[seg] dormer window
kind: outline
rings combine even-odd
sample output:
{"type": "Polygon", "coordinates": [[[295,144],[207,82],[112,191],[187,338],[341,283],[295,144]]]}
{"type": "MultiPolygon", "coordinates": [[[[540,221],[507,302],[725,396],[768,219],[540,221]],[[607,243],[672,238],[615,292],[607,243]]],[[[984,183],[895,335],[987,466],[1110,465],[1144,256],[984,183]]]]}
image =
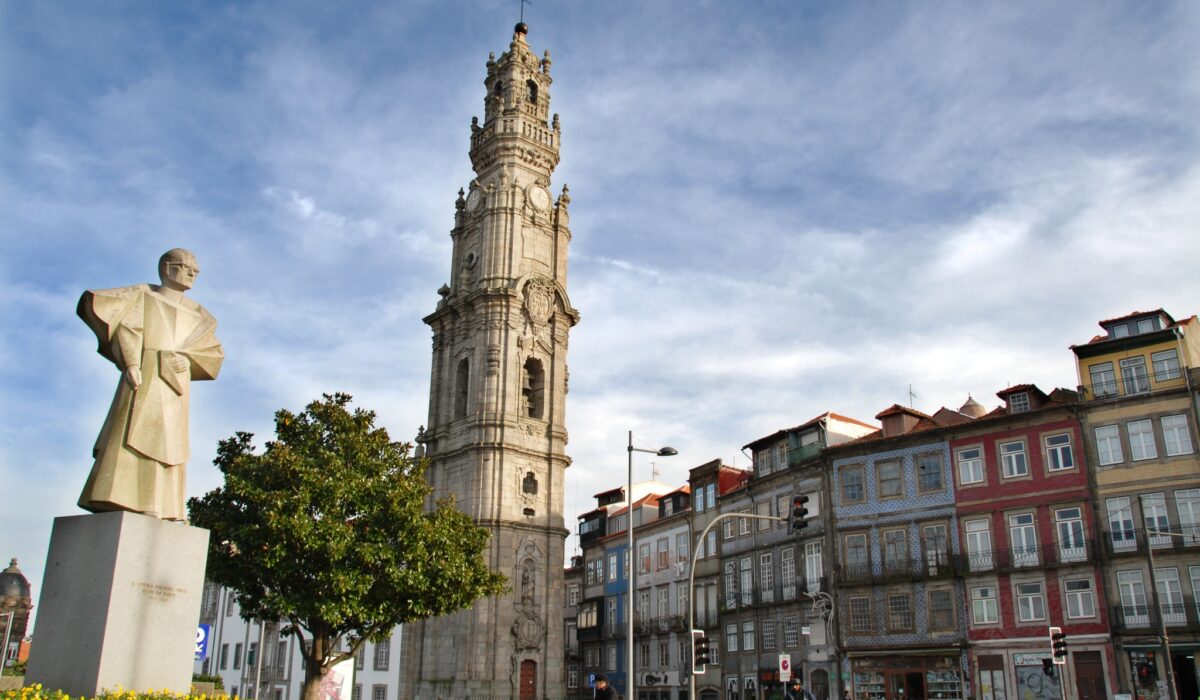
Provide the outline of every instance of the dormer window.
{"type": "Polygon", "coordinates": [[[1124,324],[1112,326],[1112,334],[1114,338],[1122,338],[1128,336],[1128,326],[1124,324]]]}
{"type": "Polygon", "coordinates": [[[1028,392],[1018,392],[1009,396],[1009,405],[1010,413],[1014,414],[1028,412],[1030,409],[1030,401],[1028,392]]]}
{"type": "Polygon", "coordinates": [[[1142,319],[1137,322],[1137,330],[1139,334],[1149,333],[1155,330],[1155,323],[1153,318],[1145,318],[1147,319],[1142,319]]]}

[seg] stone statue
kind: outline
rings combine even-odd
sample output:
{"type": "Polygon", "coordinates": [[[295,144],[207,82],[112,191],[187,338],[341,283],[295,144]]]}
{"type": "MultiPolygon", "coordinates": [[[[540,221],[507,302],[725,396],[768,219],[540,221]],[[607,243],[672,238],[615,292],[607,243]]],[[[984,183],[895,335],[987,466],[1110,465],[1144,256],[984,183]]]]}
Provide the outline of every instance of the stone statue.
{"type": "Polygon", "coordinates": [[[145,284],[83,293],[76,312],[96,335],[100,353],[122,372],[116,393],[94,448],[95,461],[78,503],[80,507],[93,512],[125,510],[177,521],[185,521],[185,467],[189,456],[188,413],[191,380],[215,380],[225,355],[215,335],[216,319],[199,304],[183,296],[192,287],[199,270],[194,254],[179,248],[168,251],[159,260],[160,285],[145,284]]]}

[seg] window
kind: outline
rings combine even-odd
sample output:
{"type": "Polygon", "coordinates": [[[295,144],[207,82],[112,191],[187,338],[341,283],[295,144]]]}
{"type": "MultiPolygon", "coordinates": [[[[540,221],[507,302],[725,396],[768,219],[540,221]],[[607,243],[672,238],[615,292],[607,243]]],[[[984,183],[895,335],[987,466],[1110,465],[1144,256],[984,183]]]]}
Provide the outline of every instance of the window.
{"type": "MultiPolygon", "coordinates": [[[[742,517],[738,518],[739,530],[739,535],[749,535],[751,531],[751,525],[750,527],[751,520],[748,518],[742,517]]],[[[749,509],[741,509],[739,513],[748,513],[749,509]]]]}
{"type": "Polygon", "coordinates": [[[1150,388],[1144,358],[1139,356],[1120,360],[1121,375],[1126,394],[1136,394],[1148,392],[1150,388]]]}
{"type": "Polygon", "coordinates": [[[751,651],[755,649],[755,623],[752,621],[742,622],[742,649],[745,651],[751,651]]]}
{"type": "Polygon", "coordinates": [[[927,525],[922,528],[924,543],[926,563],[929,568],[929,573],[935,576],[937,572],[936,567],[949,564],[949,558],[948,527],[942,523],[933,525],[927,525]]]}
{"type": "Polygon", "coordinates": [[[1106,504],[1108,515],[1108,527],[1113,549],[1118,551],[1136,548],[1136,540],[1133,517],[1129,497],[1108,498],[1106,504]]]}
{"type": "Polygon", "coordinates": [[[797,616],[790,616],[785,618],[783,622],[784,636],[784,645],[789,648],[793,648],[799,646],[799,622],[797,616]]]}
{"type": "MultiPolygon", "coordinates": [[[[787,515],[790,511],[791,505],[791,498],[787,495],[781,495],[776,497],[776,511],[778,515],[783,516],[787,515]]],[[[788,526],[786,521],[781,518],[781,519],[776,522],[776,528],[784,528],[788,526]]]]}
{"type": "Polygon", "coordinates": [[[606,649],[607,663],[607,669],[614,672],[617,668],[617,650],[615,644],[609,644],[606,649]]]}
{"type": "Polygon", "coordinates": [[[998,604],[994,587],[979,587],[971,589],[972,611],[972,620],[974,625],[993,624],[998,623],[998,604]]]}
{"type": "Polygon", "coordinates": [[[930,628],[934,630],[954,630],[955,624],[953,594],[952,590],[941,589],[929,591],[930,628]]]}
{"type": "Polygon", "coordinates": [[[714,531],[710,531],[707,537],[706,546],[706,556],[715,556],[718,554],[717,539],[717,533],[714,531]]]}
{"type": "Polygon", "coordinates": [[[221,645],[219,659],[219,668],[225,671],[228,667],[228,663],[229,645],[226,643],[221,645]]]}
{"type": "Polygon", "coordinates": [[[617,556],[615,553],[608,556],[608,572],[607,577],[609,581],[616,581],[618,578],[617,561],[617,556]]]}
{"type": "Polygon", "coordinates": [[[1084,539],[1084,528],[1081,508],[1076,508],[1055,509],[1055,517],[1058,540],[1060,561],[1066,562],[1086,559],[1086,545],[1084,539]]]}
{"type": "Polygon", "coordinates": [[[362,684],[354,684],[352,688],[351,700],[362,700],[362,684]]]}
{"type": "Polygon", "coordinates": [[[781,576],[782,594],[784,600],[793,600],[796,596],[796,588],[795,583],[796,577],[796,573],[794,557],[794,551],[791,547],[780,550],[781,568],[781,576]]]}
{"type": "Polygon", "coordinates": [[[619,622],[618,613],[617,600],[617,596],[611,596],[607,598],[607,611],[606,624],[610,626],[615,625],[619,622]]]}
{"type": "Polygon", "coordinates": [[[1179,522],[1179,531],[1185,535],[1181,541],[1188,545],[1194,545],[1200,542],[1200,489],[1187,489],[1175,491],[1175,497],[1179,522]]]}
{"type": "Polygon", "coordinates": [[[1171,416],[1164,416],[1160,421],[1164,437],[1165,452],[1167,456],[1173,456],[1187,454],[1191,454],[1193,450],[1192,442],[1185,415],[1175,415],[1171,416]]]}
{"type": "Polygon", "coordinates": [[[1138,334],[1149,333],[1156,329],[1156,325],[1155,320],[1151,318],[1141,319],[1137,321],[1137,330],[1138,334]]]}
{"type": "Polygon", "coordinates": [[[1028,475],[1028,466],[1025,451],[1025,444],[1021,441],[999,443],[1003,477],[1008,478],[1021,477],[1028,475]]]}
{"type": "Polygon", "coordinates": [[[657,602],[657,617],[662,618],[667,618],[670,614],[670,590],[668,586],[663,586],[658,589],[657,602]]]}
{"type": "Polygon", "coordinates": [[[457,368],[455,390],[454,416],[457,419],[466,417],[469,390],[470,372],[470,363],[468,358],[464,358],[459,361],[457,368]]]}
{"type": "Polygon", "coordinates": [[[686,617],[689,611],[689,600],[688,595],[689,591],[687,586],[680,583],[676,588],[676,594],[677,614],[686,617]]]}
{"type": "Polygon", "coordinates": [[[752,566],[752,558],[748,556],[742,558],[739,564],[741,601],[742,605],[751,605],[753,601],[752,566]]]}
{"type": "Polygon", "coordinates": [[[895,631],[911,630],[913,625],[912,602],[910,594],[893,594],[887,596],[889,629],[895,631]]]}
{"type": "Polygon", "coordinates": [[[663,669],[670,668],[671,661],[670,656],[669,641],[665,640],[660,640],[658,646],[658,668],[663,669]]]}
{"type": "Polygon", "coordinates": [[[991,568],[991,529],[986,520],[968,520],[962,525],[967,534],[967,560],[970,565],[971,572],[984,572],[991,568]]]}
{"type": "Polygon", "coordinates": [[[1157,454],[1153,434],[1152,423],[1149,419],[1127,423],[1127,428],[1130,444],[1132,460],[1136,461],[1156,458],[1157,454]]]}
{"type": "Polygon", "coordinates": [[[1123,453],[1120,441],[1118,428],[1115,424],[1096,428],[1095,432],[1098,458],[1101,465],[1108,465],[1120,463],[1124,461],[1123,453]]]}
{"type": "Polygon", "coordinates": [[[574,666],[570,666],[567,671],[567,689],[577,689],[579,685],[579,670],[574,666]]]}
{"type": "Polygon", "coordinates": [[[907,534],[905,530],[889,530],[883,532],[884,544],[884,565],[887,572],[902,572],[907,570],[907,534]]]}
{"type": "Polygon", "coordinates": [[[730,518],[723,521],[722,523],[723,535],[725,540],[733,539],[735,535],[735,524],[734,519],[730,518]]]}
{"type": "Polygon", "coordinates": [[[1105,362],[1093,365],[1089,368],[1091,377],[1093,394],[1097,397],[1115,396],[1117,392],[1115,373],[1111,362],[1105,362]]]}
{"type": "Polygon", "coordinates": [[[738,629],[737,624],[726,624],[726,647],[727,651],[732,652],[738,651],[738,629]]]}
{"type": "Polygon", "coordinates": [[[1072,469],[1074,467],[1071,443],[1071,437],[1069,433],[1046,436],[1045,442],[1049,472],[1072,469]]]}
{"type": "MultiPolygon", "coordinates": [[[[770,509],[771,505],[769,501],[764,501],[756,505],[755,510],[755,514],[764,518],[769,518],[771,514],[770,509]]],[[[770,529],[772,522],[768,519],[756,520],[757,524],[757,529],[761,531],[770,529]]]]}
{"type": "Polygon", "coordinates": [[[867,551],[866,534],[850,534],[845,537],[846,559],[846,566],[848,573],[862,575],[869,572],[869,561],[867,551]]]}
{"type": "Polygon", "coordinates": [[[918,490],[923,493],[943,490],[942,461],[940,454],[927,454],[916,457],[918,490]]]}
{"type": "Polygon", "coordinates": [[[1045,608],[1045,602],[1042,583],[1020,583],[1016,586],[1018,615],[1020,622],[1026,622],[1044,620],[1046,615],[1045,608]]]}
{"type": "Polygon", "coordinates": [[[1014,566],[1029,566],[1038,564],[1035,519],[1033,513],[1023,513],[1009,516],[1009,528],[1011,551],[1014,566]]]}
{"type": "Polygon", "coordinates": [[[669,538],[664,537],[658,539],[656,544],[657,564],[657,568],[661,570],[667,568],[670,563],[669,538]]]}
{"type": "Polygon", "coordinates": [[[288,643],[286,640],[278,642],[276,653],[275,668],[282,670],[285,668],[287,662],[288,648],[288,643]]]}
{"type": "Polygon", "coordinates": [[[648,667],[650,664],[650,646],[649,642],[641,642],[639,646],[638,665],[644,668],[648,667]]]}
{"type": "Polygon", "coordinates": [[[760,586],[762,602],[773,602],[774,584],[773,555],[769,552],[760,554],[759,560],[760,586]]]}
{"type": "Polygon", "coordinates": [[[1073,619],[1095,617],[1095,606],[1091,579],[1085,579],[1065,580],[1065,585],[1067,609],[1067,617],[1073,619]]]}
{"type": "MultiPolygon", "coordinates": [[[[542,419],[545,393],[545,374],[541,361],[536,358],[529,358],[525,363],[523,368],[522,399],[526,415],[531,418],[542,419]]],[[[534,480],[534,487],[536,490],[536,480],[534,480]]]]}
{"type": "Polygon", "coordinates": [[[841,500],[844,503],[860,502],[864,499],[863,484],[863,472],[861,466],[844,467],[840,472],[841,500]]]}
{"type": "Polygon", "coordinates": [[[676,563],[684,563],[689,561],[689,543],[687,533],[680,533],[676,535],[676,563]]]}
{"type": "Polygon", "coordinates": [[[355,669],[360,671],[365,669],[365,654],[368,647],[368,642],[364,641],[355,654],[355,669]]]}
{"type": "Polygon", "coordinates": [[[896,498],[903,496],[903,488],[900,462],[883,462],[876,465],[879,493],[879,499],[896,498]]]}
{"type": "Polygon", "coordinates": [[[719,638],[714,638],[710,640],[709,654],[710,658],[710,665],[720,665],[720,647],[719,638]]]}
{"type": "MultiPolygon", "coordinates": [[[[1167,513],[1165,497],[1161,492],[1141,495],[1144,524],[1147,531],[1170,532],[1170,525],[1167,513]]],[[[1156,535],[1148,532],[1148,538],[1153,546],[1167,546],[1171,544],[1172,538],[1168,535],[1156,535]]]]}
{"type": "Polygon", "coordinates": [[[1151,356],[1155,382],[1161,382],[1175,380],[1181,378],[1180,367],[1176,350],[1172,349],[1163,351],[1155,352],[1151,356]]]}
{"type": "Polygon", "coordinates": [[[712,482],[706,485],[705,490],[706,504],[708,509],[711,509],[715,507],[716,486],[716,482],[712,482]]]}
{"type": "Polygon", "coordinates": [[[650,546],[647,542],[638,546],[639,556],[639,573],[648,573],[651,569],[651,561],[650,546]]]}
{"type": "Polygon", "coordinates": [[[1117,571],[1117,580],[1122,609],[1122,615],[1127,625],[1135,625],[1144,626],[1149,624],[1148,609],[1146,602],[1146,595],[1142,580],[1142,573],[1139,569],[1130,571],[1117,571]]]}
{"type": "Polygon", "coordinates": [[[1030,409],[1030,401],[1028,392],[1018,392],[1010,395],[1008,401],[1010,412],[1014,414],[1028,412],[1030,409]]]}
{"type": "Polygon", "coordinates": [[[805,544],[805,568],[806,590],[811,593],[821,590],[820,582],[823,574],[822,542],[818,540],[805,544]]]}
{"type": "Polygon", "coordinates": [[[386,700],[387,694],[387,685],[376,684],[372,686],[372,700],[386,700]]]}
{"type": "Polygon", "coordinates": [[[736,565],[734,561],[726,561],[724,565],[725,601],[726,608],[734,608],[737,604],[737,595],[736,591],[737,579],[736,565]]]}
{"type": "Polygon", "coordinates": [[[385,671],[389,669],[390,649],[390,639],[385,639],[375,644],[374,662],[373,666],[375,671],[385,671]]]}
{"type": "Polygon", "coordinates": [[[865,596],[850,597],[849,603],[851,630],[853,632],[869,632],[873,629],[871,617],[870,602],[870,598],[865,596]]]}
{"type": "Polygon", "coordinates": [[[243,643],[237,643],[234,648],[233,669],[236,670],[241,668],[243,652],[243,643]]]}
{"type": "Polygon", "coordinates": [[[983,482],[984,478],[983,469],[982,452],[981,448],[968,448],[970,449],[959,450],[957,454],[958,461],[959,481],[963,485],[983,482]]]}
{"type": "Polygon", "coordinates": [[[1112,327],[1112,336],[1115,338],[1119,338],[1128,337],[1129,333],[1129,327],[1124,324],[1123,324],[1112,327]]]}
{"type": "Polygon", "coordinates": [[[764,650],[774,650],[777,644],[776,631],[776,624],[774,620],[764,620],[762,624],[761,639],[764,650]]]}
{"type": "Polygon", "coordinates": [[[578,585],[573,584],[568,588],[567,605],[572,606],[578,605],[581,593],[578,585]]]}
{"type": "Polygon", "coordinates": [[[638,591],[637,598],[636,615],[639,620],[647,620],[650,616],[650,595],[649,591],[638,591]]]}

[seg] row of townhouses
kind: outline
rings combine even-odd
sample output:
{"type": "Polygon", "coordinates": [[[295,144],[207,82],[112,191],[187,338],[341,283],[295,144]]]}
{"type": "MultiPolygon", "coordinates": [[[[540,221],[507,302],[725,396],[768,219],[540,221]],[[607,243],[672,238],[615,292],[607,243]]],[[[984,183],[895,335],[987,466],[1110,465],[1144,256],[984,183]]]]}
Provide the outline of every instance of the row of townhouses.
{"type": "Polygon", "coordinates": [[[749,442],[754,467],[742,471],[715,461],[691,469],[684,487],[648,482],[597,494],[596,508],[579,516],[579,552],[565,572],[567,697],[591,698],[590,679],[602,673],[626,696],[632,679],[637,700],[681,700],[688,697],[691,626],[710,638],[711,662],[694,680],[699,700],[760,700],[781,698],[780,654],[818,699],[979,699],[1198,698],[1195,654],[1200,648],[1200,461],[1196,454],[1200,389],[1200,325],[1195,316],[1178,322],[1161,309],[1100,322],[1104,333],[1072,348],[1078,375],[1075,388],[1046,391],[1028,383],[1004,388],[991,411],[970,397],[961,407],[927,414],[896,404],[879,413],[874,424],[830,413],[749,442]],[[808,496],[806,526],[794,529],[786,522],[796,496],[808,496]],[[630,608],[634,625],[633,673],[630,679],[626,642],[630,608]],[[1061,628],[1067,654],[1052,655],[1051,628],[1061,628]],[[694,589],[688,582],[694,555],[694,589]]]}

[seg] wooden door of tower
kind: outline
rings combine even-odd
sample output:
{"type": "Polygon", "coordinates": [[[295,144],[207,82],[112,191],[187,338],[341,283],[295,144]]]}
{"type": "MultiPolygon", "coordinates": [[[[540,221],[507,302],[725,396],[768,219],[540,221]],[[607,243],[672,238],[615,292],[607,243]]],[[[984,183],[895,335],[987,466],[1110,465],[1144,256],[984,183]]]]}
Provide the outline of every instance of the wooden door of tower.
{"type": "Polygon", "coordinates": [[[521,662],[519,682],[520,684],[519,693],[519,700],[536,700],[536,662],[532,660],[526,660],[521,662]]]}

